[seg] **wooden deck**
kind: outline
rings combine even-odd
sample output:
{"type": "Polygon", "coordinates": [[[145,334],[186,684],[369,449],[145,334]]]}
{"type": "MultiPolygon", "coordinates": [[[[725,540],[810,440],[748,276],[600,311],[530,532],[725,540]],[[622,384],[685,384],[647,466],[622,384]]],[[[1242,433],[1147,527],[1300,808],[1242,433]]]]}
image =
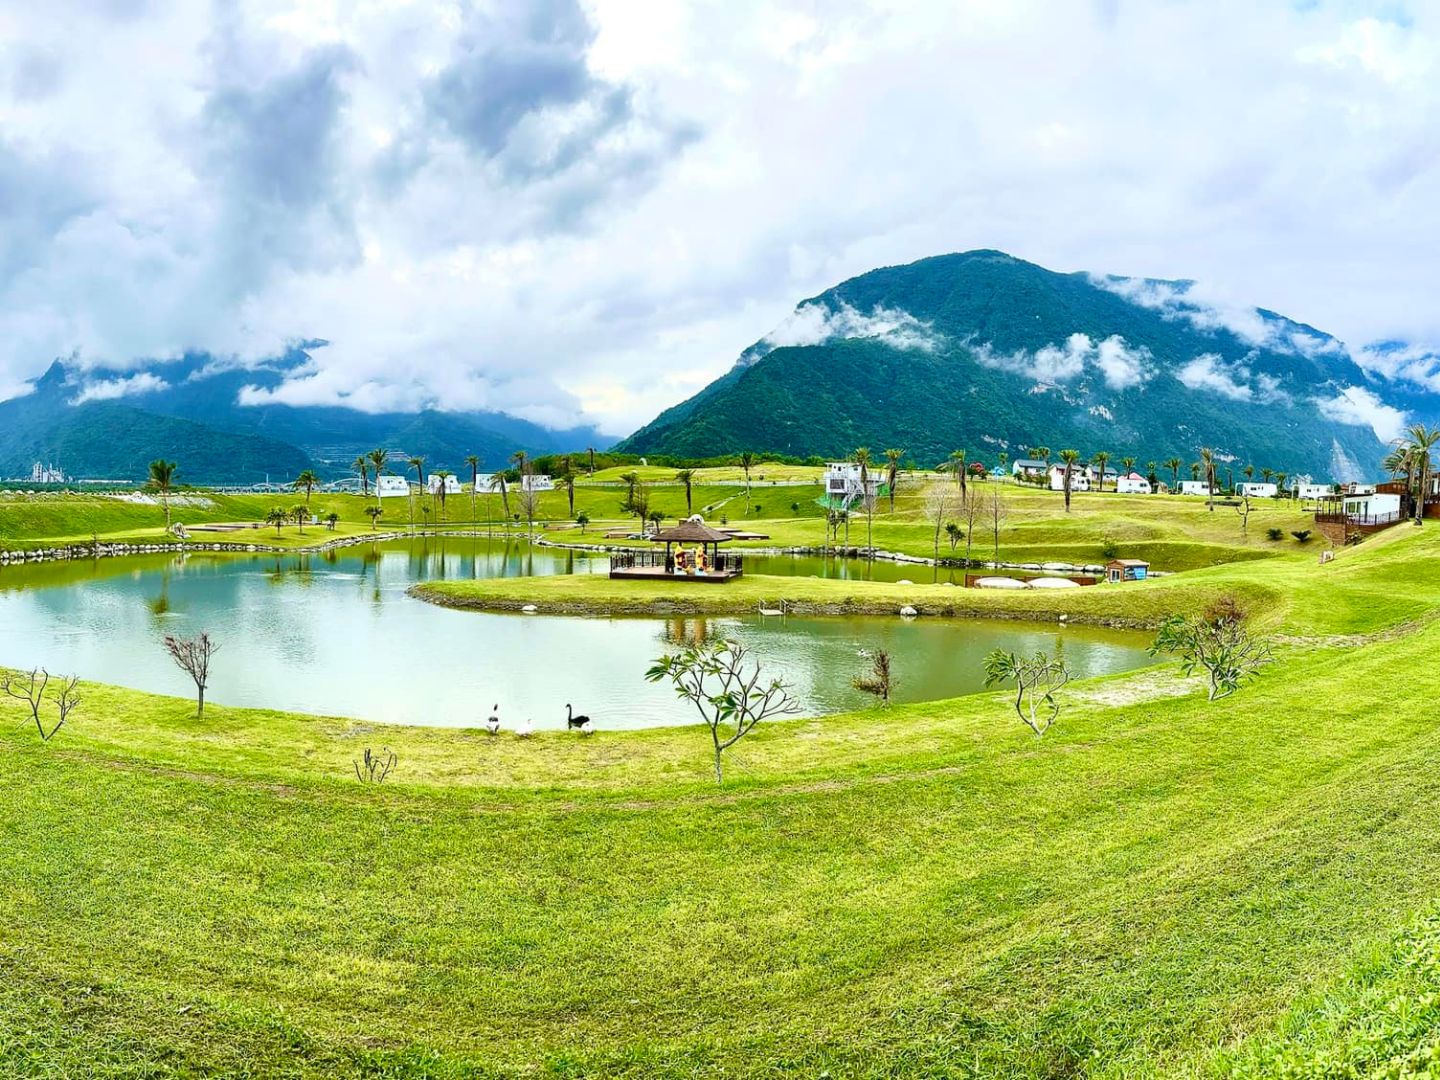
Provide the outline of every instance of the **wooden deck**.
{"type": "Polygon", "coordinates": [[[645,580],[706,583],[719,584],[741,576],[744,571],[738,570],[710,571],[703,574],[677,574],[656,566],[636,566],[611,568],[609,575],[611,579],[645,580]]]}

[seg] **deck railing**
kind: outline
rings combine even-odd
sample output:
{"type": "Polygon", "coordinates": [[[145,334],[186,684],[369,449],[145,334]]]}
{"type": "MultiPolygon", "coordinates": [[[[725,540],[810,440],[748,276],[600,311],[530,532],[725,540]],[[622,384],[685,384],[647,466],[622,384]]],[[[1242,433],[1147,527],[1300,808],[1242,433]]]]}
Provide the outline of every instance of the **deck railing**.
{"type": "MultiPolygon", "coordinates": [[[[674,570],[674,557],[673,552],[667,557],[666,551],[654,549],[629,549],[610,553],[610,569],[635,569],[640,568],[674,570]]],[[[709,571],[720,573],[743,573],[743,555],[735,552],[722,552],[715,556],[707,556],[709,571]]]]}
{"type": "Polygon", "coordinates": [[[1359,527],[1383,526],[1396,523],[1404,519],[1401,513],[1397,512],[1376,515],[1348,514],[1337,511],[1318,511],[1315,516],[1315,521],[1324,523],[1353,525],[1359,527]]]}

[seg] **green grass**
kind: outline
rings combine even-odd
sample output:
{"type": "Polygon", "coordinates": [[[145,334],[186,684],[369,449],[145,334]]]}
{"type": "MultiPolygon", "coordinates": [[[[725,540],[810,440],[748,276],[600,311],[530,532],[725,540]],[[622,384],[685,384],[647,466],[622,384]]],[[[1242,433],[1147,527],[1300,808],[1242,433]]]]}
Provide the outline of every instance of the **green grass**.
{"type": "MultiPolygon", "coordinates": [[[[995,694],[764,726],[732,751],[724,789],[710,780],[703,729],[493,738],[476,731],[386,728],[340,719],[211,706],[202,722],[186,701],[93,685],[70,727],[42,746],[13,701],[0,702],[0,1075],[116,1076],[966,1076],[1087,1077],[1364,1075],[1395,1056],[1423,1060],[1435,1032],[1435,898],[1440,892],[1440,745],[1435,741],[1433,656],[1440,645],[1440,530],[1399,527],[1319,565],[1317,546],[1140,584],[1039,595],[814,581],[790,582],[798,597],[984,605],[987,615],[1029,604],[1075,604],[1077,616],[1145,621],[1231,590],[1250,603],[1256,628],[1285,634],[1277,664],[1237,695],[1213,704],[1167,667],[1072,685],[1059,724],[1037,740],[995,694]],[[349,770],[366,745],[400,754],[394,783],[362,787],[349,770]]],[[[477,583],[492,602],[512,588],[555,590],[548,603],[607,601],[619,583],[583,578],[477,583]]],[[[722,587],[662,583],[636,595],[720,604],[779,582],[750,578],[722,587]]]]}

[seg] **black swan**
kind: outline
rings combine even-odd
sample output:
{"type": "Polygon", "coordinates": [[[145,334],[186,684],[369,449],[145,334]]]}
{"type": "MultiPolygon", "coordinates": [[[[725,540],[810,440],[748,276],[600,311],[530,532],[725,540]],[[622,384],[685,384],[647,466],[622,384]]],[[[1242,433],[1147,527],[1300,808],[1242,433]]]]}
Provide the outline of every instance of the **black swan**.
{"type": "Polygon", "coordinates": [[[574,715],[572,705],[567,702],[567,728],[574,729],[583,727],[587,724],[591,723],[591,719],[586,715],[574,715]]]}

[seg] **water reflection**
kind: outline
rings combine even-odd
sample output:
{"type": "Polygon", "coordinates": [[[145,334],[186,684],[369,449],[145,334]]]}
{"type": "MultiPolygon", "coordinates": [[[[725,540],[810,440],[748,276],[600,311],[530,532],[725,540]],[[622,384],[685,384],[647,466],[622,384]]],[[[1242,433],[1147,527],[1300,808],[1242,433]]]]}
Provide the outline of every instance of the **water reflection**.
{"type": "MultiPolygon", "coordinates": [[[[223,642],[210,695],[214,701],[412,723],[474,726],[496,701],[507,724],[529,717],[537,727],[562,727],[566,701],[610,729],[694,721],[667,686],[644,682],[643,673],[659,653],[724,637],[744,642],[771,672],[789,679],[810,715],[867,705],[850,683],[875,648],[887,648],[895,658],[899,702],[971,693],[982,685],[981,659],[995,646],[1025,652],[1061,646],[1078,677],[1129,668],[1148,662],[1140,635],[1055,626],[888,618],[572,618],[477,614],[432,607],[405,595],[414,581],[607,572],[604,556],[454,538],[427,538],[337,550],[326,555],[156,556],[0,568],[0,662],[16,666],[39,664],[105,681],[182,695],[190,689],[159,646],[162,636],[208,630],[223,642]]],[[[805,572],[828,561],[796,559],[766,561],[765,570],[805,572]]],[[[861,563],[848,569],[868,575],[882,565],[861,563]]]]}

